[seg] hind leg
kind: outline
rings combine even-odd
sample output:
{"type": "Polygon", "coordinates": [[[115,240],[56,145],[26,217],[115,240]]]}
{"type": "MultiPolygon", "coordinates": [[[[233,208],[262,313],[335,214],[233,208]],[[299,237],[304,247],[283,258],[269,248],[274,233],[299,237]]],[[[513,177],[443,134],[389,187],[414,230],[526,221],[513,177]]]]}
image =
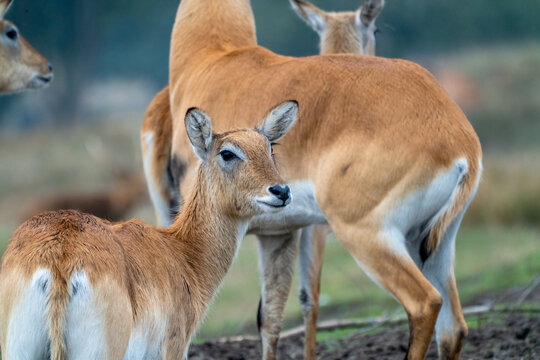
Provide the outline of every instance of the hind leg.
{"type": "Polygon", "coordinates": [[[319,305],[320,282],[323,257],[327,237],[329,230],[329,226],[310,226],[302,229],[299,248],[300,284],[299,298],[303,313],[305,328],[304,359],[308,360],[312,360],[316,358],[316,344],[317,322],[319,305]]]}
{"type": "Polygon", "coordinates": [[[442,305],[441,295],[437,291],[424,276],[408,253],[405,246],[405,239],[402,233],[394,229],[386,229],[382,232],[377,228],[369,228],[343,223],[329,223],[337,236],[367,274],[381,286],[391,293],[404,307],[408,315],[410,335],[407,359],[424,359],[432,337],[438,313],[442,305]]]}
{"type": "Polygon", "coordinates": [[[123,359],[128,345],[131,326],[131,308],[128,298],[117,285],[109,281],[103,281],[93,287],[84,271],[80,271],[73,274],[70,280],[70,288],[71,296],[67,310],[65,336],[67,352],[67,359],[80,360],[94,360],[99,359],[106,360],[123,359]]]}
{"type": "Polygon", "coordinates": [[[170,110],[169,94],[168,87],[166,87],[156,95],[149,106],[144,119],[141,134],[141,144],[143,159],[143,167],[150,197],[156,213],[157,222],[158,226],[166,227],[171,225],[174,220],[175,213],[178,209],[180,199],[178,192],[178,186],[175,187],[174,176],[177,182],[181,180],[184,170],[183,164],[177,161],[171,164],[172,120],[170,110]]]}
{"type": "Polygon", "coordinates": [[[460,355],[464,340],[468,331],[466,322],[463,315],[455,279],[454,272],[455,240],[457,232],[463,216],[463,211],[451,224],[446,231],[442,240],[439,246],[433,254],[431,254],[422,267],[422,271],[428,279],[437,289],[443,297],[444,302],[438,317],[436,325],[436,335],[440,359],[458,359],[460,355]]]}
{"type": "Polygon", "coordinates": [[[264,360],[271,360],[276,359],[276,351],[280,333],[284,309],[290,290],[294,268],[294,262],[296,257],[298,232],[279,236],[258,236],[259,240],[260,265],[262,277],[262,293],[258,316],[258,325],[262,343],[263,357],[264,360]]]}

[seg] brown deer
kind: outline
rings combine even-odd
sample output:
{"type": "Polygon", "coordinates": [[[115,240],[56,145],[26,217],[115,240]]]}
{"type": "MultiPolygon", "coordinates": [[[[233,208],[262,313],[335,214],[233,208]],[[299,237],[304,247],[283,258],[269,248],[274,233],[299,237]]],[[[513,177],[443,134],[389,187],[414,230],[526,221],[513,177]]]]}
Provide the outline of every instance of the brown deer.
{"type": "MultiPolygon", "coordinates": [[[[197,161],[190,151],[185,130],[178,122],[190,103],[217,114],[216,129],[225,130],[255,125],[247,119],[259,118],[270,105],[288,98],[296,98],[302,105],[298,123],[276,149],[275,158],[280,171],[289,182],[296,200],[281,213],[257,216],[250,221],[248,231],[259,236],[263,277],[261,331],[264,359],[273,359],[278,341],[284,304],[289,291],[295,255],[297,229],[310,225],[328,223],[338,238],[365,271],[403,305],[409,317],[410,334],[409,359],[423,359],[435,330],[441,358],[455,359],[459,356],[467,331],[458,296],[453,269],[455,237],[463,214],[474,195],[480,178],[482,153],[478,138],[464,114],[428,71],[416,64],[403,60],[344,54],[295,58],[278,55],[257,45],[253,15],[249,0],[182,0],[177,13],[171,41],[169,90],[173,132],[171,150],[172,161],[180,171],[172,172],[179,184],[180,194],[186,194],[193,185],[197,161]]],[[[153,148],[153,134],[143,134],[149,149],[153,148]]]]}
{"type": "Polygon", "coordinates": [[[21,91],[27,89],[39,89],[49,84],[53,78],[52,67],[48,61],[40,54],[20,35],[19,31],[15,25],[9,21],[4,19],[5,14],[11,5],[13,0],[0,0],[0,93],[6,94],[21,91]]]}
{"type": "Polygon", "coordinates": [[[33,216],[45,211],[68,209],[72,209],[87,213],[111,221],[117,221],[124,220],[131,210],[146,197],[146,186],[144,178],[141,173],[134,173],[127,171],[120,171],[115,174],[115,178],[110,186],[94,191],[70,191],[34,197],[26,203],[21,212],[21,219],[25,220],[33,216]]]}
{"type": "MultiPolygon", "coordinates": [[[[175,183],[174,179],[181,179],[184,167],[171,158],[172,124],[170,110],[169,91],[167,86],[153,100],[144,119],[142,137],[144,165],[147,182],[159,224],[166,225],[170,224],[179,205],[179,183],[175,183]],[[153,138],[151,150],[145,146],[146,142],[145,136],[151,133],[153,138]]],[[[321,53],[354,53],[374,55],[375,47],[376,19],[384,7],[384,0],[366,0],[359,10],[352,12],[326,12],[303,0],[290,0],[293,9],[319,34],[321,42],[321,53]]],[[[324,248],[329,226],[320,225],[315,227],[311,226],[304,229],[300,238],[300,255],[301,277],[300,300],[306,327],[305,346],[305,359],[314,359],[316,348],[316,326],[318,314],[318,304],[320,285],[320,278],[324,248]]]]}
{"type": "Polygon", "coordinates": [[[318,8],[314,5],[304,0],[289,0],[293,9],[320,37],[320,54],[353,53],[369,55],[374,55],[376,42],[375,37],[377,29],[375,23],[376,19],[384,7],[385,0],[365,0],[363,4],[357,11],[345,12],[326,12],[318,8]]]}
{"type": "MultiPolygon", "coordinates": [[[[157,94],[149,108],[143,123],[143,135],[152,132],[154,139],[152,151],[143,146],[143,155],[147,179],[159,224],[169,224],[178,205],[178,185],[173,179],[181,179],[183,168],[173,161],[170,154],[172,135],[172,128],[168,86],[157,94]]],[[[353,12],[326,12],[304,0],[289,0],[296,13],[319,34],[321,54],[340,53],[356,53],[374,56],[375,48],[376,19],[384,7],[384,0],[366,0],[358,10],[353,12]]],[[[317,320],[319,308],[320,279],[324,249],[329,226],[320,225],[306,227],[302,232],[300,238],[300,279],[301,283],[299,295],[306,329],[305,340],[305,359],[314,359],[316,355],[316,344],[317,320]]]]}
{"type": "MultiPolygon", "coordinates": [[[[142,131],[142,144],[145,173],[151,198],[156,212],[157,223],[162,226],[167,226],[173,221],[179,200],[178,183],[174,184],[174,179],[180,179],[185,170],[182,164],[175,163],[171,157],[172,125],[169,97],[170,97],[168,85],[156,95],[150,104],[144,119],[142,131]],[[145,134],[152,133],[152,152],[147,152],[145,134]]],[[[375,20],[384,7],[384,0],[366,0],[360,9],[354,12],[341,12],[335,13],[322,11],[310,3],[302,0],[290,0],[293,9],[319,34],[321,41],[321,53],[354,53],[370,55],[374,55],[375,49],[375,35],[376,31],[375,20]]]]}
{"type": "Polygon", "coordinates": [[[246,232],[249,218],[255,215],[281,212],[291,201],[290,189],[279,176],[272,157],[272,143],[282,137],[294,123],[298,112],[296,102],[287,102],[271,110],[259,128],[213,133],[210,117],[194,107],[186,112],[185,125],[191,146],[199,161],[194,187],[177,219],[169,229],[159,229],[136,220],[114,224],[90,215],[71,210],[44,213],[25,222],[14,233],[3,256],[0,277],[0,342],[3,359],[178,359],[186,356],[190,339],[233,261],[241,240],[246,232]]]}
{"type": "MultiPolygon", "coordinates": [[[[325,12],[314,5],[304,0],[290,0],[293,10],[320,36],[320,54],[345,53],[354,53],[368,55],[375,55],[376,42],[375,35],[377,30],[375,20],[383,9],[385,4],[384,0],[365,0],[362,6],[357,11],[345,12],[325,12]]],[[[299,252],[300,274],[300,283],[299,298],[302,309],[305,327],[304,359],[316,359],[316,345],[317,323],[319,308],[320,283],[324,250],[329,229],[326,225],[313,225],[302,229],[300,237],[299,252]]]]}

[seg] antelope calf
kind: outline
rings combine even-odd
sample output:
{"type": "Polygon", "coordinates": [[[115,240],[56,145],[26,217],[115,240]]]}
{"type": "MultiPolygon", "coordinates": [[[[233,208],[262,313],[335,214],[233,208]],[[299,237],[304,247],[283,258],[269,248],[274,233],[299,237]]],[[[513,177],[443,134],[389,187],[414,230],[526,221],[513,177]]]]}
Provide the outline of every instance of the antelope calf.
{"type": "Polygon", "coordinates": [[[5,14],[11,5],[13,0],[0,0],[0,93],[11,93],[27,89],[39,89],[49,84],[53,78],[52,67],[45,58],[36,51],[19,33],[19,31],[14,24],[4,19],[5,14]]]}
{"type": "Polygon", "coordinates": [[[247,228],[249,218],[255,215],[278,213],[291,202],[290,191],[279,176],[272,157],[272,142],[282,137],[293,124],[298,111],[296,102],[287,102],[271,110],[258,130],[237,130],[213,134],[210,118],[198,109],[187,110],[185,126],[191,146],[199,160],[194,188],[173,225],[167,229],[158,229],[137,220],[113,224],[90,215],[74,211],[48,212],[30,219],[16,230],[3,257],[0,275],[0,341],[3,359],[174,359],[185,358],[190,339],[229,268],[247,228]]]}

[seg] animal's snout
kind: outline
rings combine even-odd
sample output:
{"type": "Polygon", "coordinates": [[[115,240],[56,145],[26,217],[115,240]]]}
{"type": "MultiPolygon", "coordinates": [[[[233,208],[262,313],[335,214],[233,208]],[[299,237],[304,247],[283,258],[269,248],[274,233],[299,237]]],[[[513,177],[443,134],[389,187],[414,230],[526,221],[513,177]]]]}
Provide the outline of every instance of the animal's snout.
{"type": "Polygon", "coordinates": [[[268,187],[268,191],[273,195],[283,202],[283,204],[286,204],[289,200],[291,196],[290,195],[290,189],[288,185],[282,186],[278,184],[268,187]]]}

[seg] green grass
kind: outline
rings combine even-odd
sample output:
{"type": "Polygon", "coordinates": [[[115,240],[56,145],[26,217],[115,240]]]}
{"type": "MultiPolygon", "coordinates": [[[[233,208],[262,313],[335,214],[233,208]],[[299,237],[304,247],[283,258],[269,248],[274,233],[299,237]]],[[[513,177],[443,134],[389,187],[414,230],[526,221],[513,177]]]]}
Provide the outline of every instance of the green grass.
{"type": "MultiPolygon", "coordinates": [[[[457,241],[456,274],[462,300],[467,301],[479,293],[486,291],[495,291],[527,284],[540,273],[540,231],[526,228],[468,227],[460,230],[457,241]]],[[[335,239],[330,239],[327,245],[323,270],[321,292],[328,303],[321,307],[320,319],[337,318],[341,319],[380,316],[394,311],[401,306],[363,274],[351,257],[335,239]]],[[[210,310],[206,321],[199,333],[199,339],[205,339],[251,332],[255,333],[255,318],[259,297],[259,276],[256,270],[257,264],[256,238],[248,237],[244,241],[237,260],[226,279],[219,296],[210,310]]],[[[301,324],[301,311],[297,297],[298,279],[296,275],[285,313],[285,328],[301,324]]],[[[319,334],[321,340],[347,334],[346,331],[332,334],[319,334]]]]}
{"type": "Polygon", "coordinates": [[[326,342],[330,340],[338,340],[346,338],[355,333],[358,332],[358,329],[336,329],[338,330],[326,331],[319,331],[317,334],[317,342],[326,342]]]}

